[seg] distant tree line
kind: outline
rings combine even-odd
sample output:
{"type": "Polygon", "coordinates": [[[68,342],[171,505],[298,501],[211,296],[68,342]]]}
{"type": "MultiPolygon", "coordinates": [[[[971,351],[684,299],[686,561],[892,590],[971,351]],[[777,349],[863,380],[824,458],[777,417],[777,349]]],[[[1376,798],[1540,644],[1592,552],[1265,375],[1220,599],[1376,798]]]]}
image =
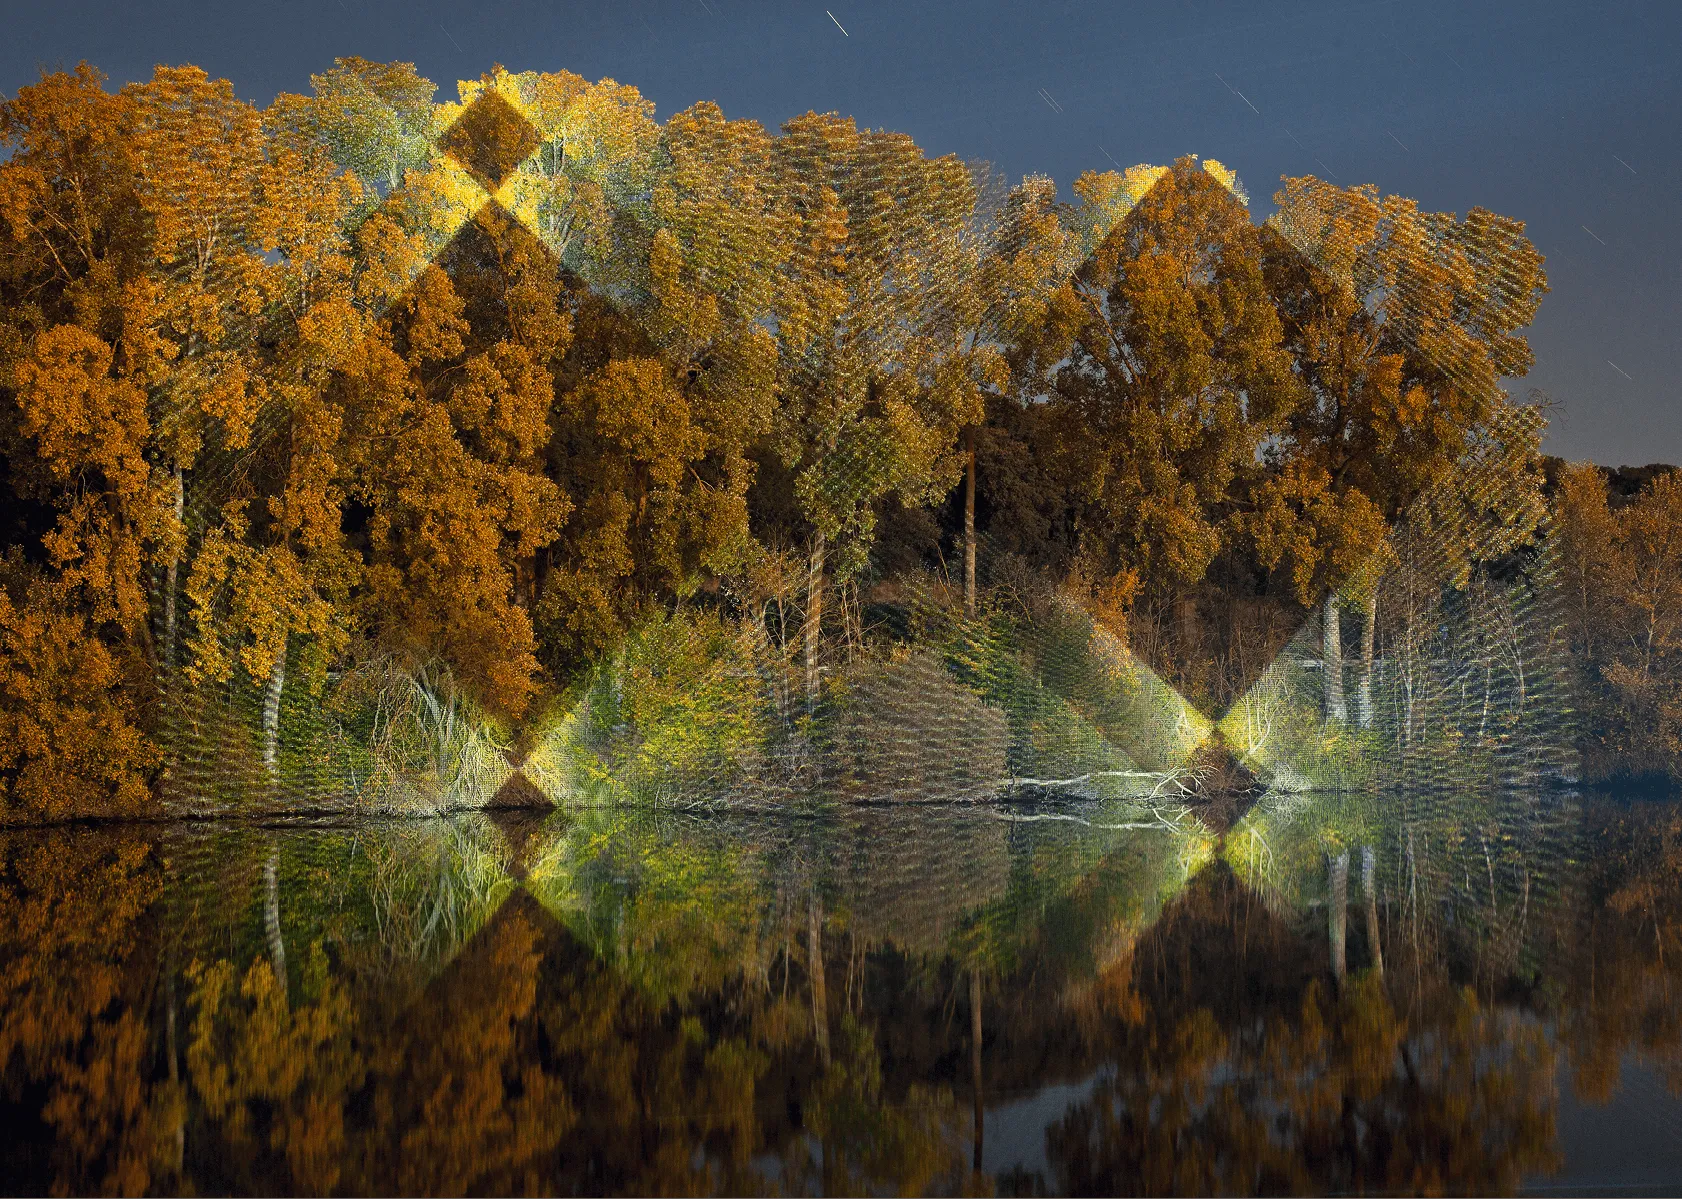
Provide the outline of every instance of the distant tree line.
{"type": "MultiPolygon", "coordinates": [[[[92,67],[45,75],[0,108],[0,444],[8,488],[0,605],[0,784],[11,816],[144,812],[152,802],[172,693],[239,680],[262,696],[260,742],[272,763],[283,696],[312,695],[368,659],[441,664],[481,708],[514,729],[659,614],[701,608],[752,632],[797,674],[796,708],[821,698],[828,647],[869,641],[867,613],[917,585],[972,613],[1024,579],[1051,580],[1197,704],[1217,710],[1239,693],[1310,613],[1360,602],[1344,585],[1381,544],[1387,529],[1509,405],[1498,381],[1524,375],[1533,359],[1523,335],[1548,287],[1520,221],[1475,208],[1462,219],[1366,188],[1286,178],[1268,224],[1253,224],[1236,178],[1214,161],[1082,175],[1067,202],[1040,176],[1007,187],[984,169],[924,154],[909,138],[811,112],[772,132],[703,102],[659,122],[635,88],[560,74],[488,74],[446,105],[410,65],[346,59],[261,111],[190,65],[111,92],[92,67]]],[[[1634,616],[1674,604],[1643,517],[1600,539],[1583,475],[1561,483],[1579,594],[1610,587],[1634,616]],[[1587,547],[1633,564],[1588,571],[1587,547]]],[[[1649,683],[1673,627],[1652,615],[1648,634],[1581,643],[1608,663],[1598,685],[1669,704],[1649,683]]],[[[1626,512],[1670,511],[1666,481],[1626,512]]]]}
{"type": "Polygon", "coordinates": [[[1576,728],[1586,776],[1595,780],[1674,786],[1682,777],[1682,478],[1674,467],[1660,464],[1610,470],[1588,463],[1549,462],[1559,537],[1566,629],[1576,673],[1576,728]]]}

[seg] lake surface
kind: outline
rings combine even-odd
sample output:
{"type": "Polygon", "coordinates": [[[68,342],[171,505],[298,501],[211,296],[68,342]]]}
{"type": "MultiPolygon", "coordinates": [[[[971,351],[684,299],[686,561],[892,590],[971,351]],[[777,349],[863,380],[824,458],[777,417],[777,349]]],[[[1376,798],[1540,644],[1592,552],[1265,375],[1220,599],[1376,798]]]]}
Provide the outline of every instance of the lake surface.
{"type": "Polygon", "coordinates": [[[506,810],[410,821],[82,826],[0,832],[1,1187],[15,1193],[964,1194],[1394,1192],[1676,1193],[1682,1182],[1682,809],[1674,804],[1546,793],[1272,796],[1215,830],[1188,810],[1140,805],[897,806],[780,814],[506,810]]]}

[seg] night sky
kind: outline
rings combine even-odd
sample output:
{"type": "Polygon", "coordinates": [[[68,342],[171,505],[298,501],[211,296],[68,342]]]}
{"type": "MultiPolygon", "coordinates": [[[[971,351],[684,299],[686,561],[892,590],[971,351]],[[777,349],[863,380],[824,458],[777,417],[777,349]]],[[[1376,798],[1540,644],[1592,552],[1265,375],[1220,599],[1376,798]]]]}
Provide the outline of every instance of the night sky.
{"type": "Polygon", "coordinates": [[[860,124],[909,132],[929,152],[993,160],[1011,177],[1040,171],[1067,188],[1080,171],[1201,154],[1237,168],[1263,218],[1280,175],[1317,174],[1345,185],[1365,182],[1456,214],[1478,205],[1523,219],[1546,258],[1551,290],[1530,333],[1538,364],[1513,390],[1541,387],[1557,402],[1548,450],[1613,465],[1682,460],[1682,298],[1682,3],[1415,2],[1366,4],[1042,2],[755,4],[742,0],[662,0],[585,3],[398,4],[363,0],[281,0],[262,6],[7,0],[0,43],[0,90],[9,95],[46,69],[88,60],[119,82],[147,77],[154,63],[196,63],[260,106],[280,91],[307,92],[309,75],[343,55],[412,61],[452,99],[455,81],[502,63],[511,70],[563,70],[635,84],[664,117],[702,98],[771,126],[809,109],[853,115],[860,124]]]}

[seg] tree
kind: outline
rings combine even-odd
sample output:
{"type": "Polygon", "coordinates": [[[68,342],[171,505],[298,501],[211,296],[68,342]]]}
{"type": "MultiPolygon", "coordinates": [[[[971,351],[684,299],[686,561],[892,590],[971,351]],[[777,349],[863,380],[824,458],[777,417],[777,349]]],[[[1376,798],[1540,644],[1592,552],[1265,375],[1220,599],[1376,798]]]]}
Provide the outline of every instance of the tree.
{"type": "MultiPolygon", "coordinates": [[[[1545,417],[1539,408],[1511,406],[1502,400],[1489,406],[1481,423],[1466,433],[1461,459],[1409,506],[1404,523],[1390,536],[1384,556],[1389,567],[1378,583],[1399,610],[1390,636],[1391,654],[1398,657],[1403,692],[1402,737],[1404,747],[1410,744],[1416,727],[1416,686],[1430,678],[1428,659],[1444,655],[1427,647],[1449,630],[1442,619],[1446,597],[1461,597],[1454,602],[1476,606],[1474,581],[1493,564],[1532,548],[1546,516],[1539,456],[1545,417]]],[[[1471,620],[1484,650],[1489,631],[1475,615],[1471,620]]]]}
{"type": "MultiPolygon", "coordinates": [[[[134,142],[140,177],[139,195],[151,225],[152,295],[158,353],[169,368],[155,377],[152,398],[161,464],[172,470],[175,521],[184,519],[188,475],[211,437],[221,443],[215,448],[236,453],[248,447],[262,395],[254,357],[253,325],[262,312],[268,265],[262,255],[260,178],[267,158],[260,113],[235,97],[228,80],[211,80],[199,67],[158,68],[149,82],[124,88],[135,104],[134,142]]],[[[176,597],[186,529],[180,527],[165,579],[165,662],[173,666],[176,653],[176,597]]]]}
{"type": "Polygon", "coordinates": [[[1107,208],[1140,196],[1053,299],[1033,337],[1017,350],[1019,391],[1027,398],[1043,397],[1044,412],[1033,419],[1058,443],[1080,572],[1102,591],[1133,590],[1154,606],[1184,607],[1184,597],[1236,534],[1236,515],[1258,473],[1258,452],[1296,404],[1298,389],[1264,285],[1260,241],[1243,205],[1216,174],[1182,158],[1169,169],[1138,169],[1126,176],[1084,176],[1077,186],[1089,224],[1098,224],[1107,208]]]}
{"type": "MultiPolygon", "coordinates": [[[[250,447],[258,412],[267,394],[262,327],[272,302],[303,299],[334,258],[320,210],[299,203],[311,190],[337,198],[330,172],[291,153],[272,160],[259,113],[195,67],[158,68],[151,80],[108,96],[93,71],[46,77],[6,107],[6,136],[16,149],[6,177],[9,282],[21,289],[12,331],[13,463],[32,457],[38,470],[10,472],[20,496],[59,508],[58,526],[22,548],[49,570],[47,583],[19,588],[66,611],[81,610],[107,642],[128,649],[108,666],[83,653],[88,679],[110,678],[116,666],[134,700],[150,693],[141,665],[169,672],[177,662],[181,568],[188,550],[188,476],[210,452],[213,476],[250,447]],[[162,646],[152,645],[147,594],[153,564],[162,563],[162,646]]],[[[201,496],[212,515],[222,497],[213,478],[201,496]]],[[[134,755],[136,740],[107,719],[105,726],[134,755]]],[[[328,202],[328,228],[340,212],[328,202]]],[[[37,666],[43,685],[52,668],[37,666]]]]}
{"type": "MultiPolygon", "coordinates": [[[[281,506],[264,503],[250,511],[240,484],[269,491],[276,430],[324,379],[326,357],[352,342],[359,328],[348,307],[349,267],[340,225],[362,192],[315,146],[233,97],[231,85],[194,68],[160,69],[152,82],[135,90],[144,191],[158,239],[155,251],[171,283],[160,295],[173,305],[164,315],[171,369],[157,390],[164,409],[160,454],[173,464],[176,518],[192,517],[179,534],[188,548],[195,533],[205,539],[187,588],[197,621],[189,681],[227,680],[230,660],[217,642],[227,639],[262,694],[263,759],[272,774],[278,765],[280,707],[286,681],[288,633],[316,634],[314,681],[319,684],[328,659],[343,641],[343,624],[316,586],[344,596],[353,581],[317,528],[314,556],[279,517],[281,506]],[[228,629],[213,591],[234,591],[233,612],[247,618],[228,629]],[[187,513],[188,472],[194,472],[192,513],[187,513]]],[[[164,578],[166,662],[175,664],[180,550],[164,578]]],[[[306,506],[294,483],[291,522],[296,526],[306,506]]]]}
{"type": "Polygon", "coordinates": [[[366,628],[401,652],[440,655],[491,710],[515,717],[522,712],[534,687],[535,645],[529,617],[515,597],[516,568],[555,538],[568,503],[541,469],[553,391],[552,361],[571,336],[570,323],[556,305],[561,286],[552,261],[535,239],[498,213],[487,211],[458,235],[437,265],[428,265],[360,355],[337,371],[330,398],[349,443],[344,453],[345,492],[367,508],[367,586],[360,601],[366,628]]]}
{"type": "MultiPolygon", "coordinates": [[[[678,165],[662,151],[662,128],[653,118],[653,104],[632,87],[607,79],[592,84],[569,72],[509,74],[499,70],[463,87],[464,104],[492,91],[532,125],[536,147],[501,189],[511,214],[541,239],[564,267],[599,293],[625,305],[646,302],[651,296],[649,244],[656,227],[653,190],[660,172],[678,165]]],[[[728,174],[721,171],[713,183],[723,189],[732,185],[728,174]]]]}
{"type": "MultiPolygon", "coordinates": [[[[1047,376],[1057,363],[1057,351],[1082,321],[1082,308],[1069,279],[1114,226],[1160,176],[1160,170],[1138,166],[1125,174],[1086,174],[1076,183],[1078,206],[1059,204],[1054,183],[1047,177],[1027,177],[1006,198],[984,268],[986,290],[996,299],[999,320],[993,331],[1004,351],[1011,380],[1003,395],[987,395],[987,417],[972,459],[979,494],[991,514],[988,535],[996,552],[1015,556],[1061,575],[1069,570],[1078,547],[1070,490],[1080,471],[1076,414],[1067,407],[1046,403],[1047,376]]],[[[965,541],[971,539],[966,492],[965,541]]]]}
{"type": "Polygon", "coordinates": [[[963,272],[949,316],[951,345],[944,375],[954,392],[947,403],[959,411],[980,413],[977,422],[964,429],[963,580],[965,609],[970,615],[976,614],[978,538],[976,516],[979,435],[988,420],[987,408],[1009,400],[1011,351],[1043,320],[1047,306],[1080,252],[1080,214],[1070,229],[1059,218],[1054,185],[1044,176],[1025,177],[995,208],[988,203],[986,173],[978,173],[978,204],[964,244],[966,253],[955,267],[963,272]]]}
{"type": "Polygon", "coordinates": [[[333,69],[311,77],[312,98],[281,94],[270,109],[270,121],[323,145],[333,161],[359,179],[364,197],[386,197],[399,188],[408,170],[424,169],[431,153],[436,85],[418,75],[412,63],[377,63],[354,56],[335,59],[333,69]]]}
{"type": "Polygon", "coordinates": [[[1606,472],[1590,462],[1568,463],[1560,472],[1554,504],[1555,523],[1559,539],[1561,573],[1571,634],[1578,643],[1573,649],[1583,657],[1594,658],[1601,642],[1601,606],[1622,580],[1617,545],[1619,527],[1609,507],[1606,472]]]}
{"type": "Polygon", "coordinates": [[[979,401],[965,368],[947,354],[953,287],[961,282],[962,233],[976,203],[971,175],[955,158],[927,159],[905,135],[858,130],[851,120],[812,113],[786,123],[774,149],[775,179],[790,222],[786,233],[789,249],[775,321],[779,347],[779,403],[771,439],[788,471],[809,544],[804,646],[807,699],[814,703],[819,692],[821,619],[827,573],[845,578],[863,564],[874,525],[876,500],[893,492],[915,505],[946,493],[962,466],[955,450],[959,430],[981,418],[979,401]]]}
{"type": "Polygon", "coordinates": [[[1563,469],[1556,504],[1569,630],[1586,708],[1583,735],[1589,773],[1602,775],[1675,774],[1682,749],[1682,674],[1677,665],[1682,639],[1682,486],[1673,470],[1653,479],[1635,498],[1616,511],[1608,508],[1606,472],[1586,463],[1563,469]]]}
{"type": "MultiPolygon", "coordinates": [[[[750,452],[768,433],[775,399],[776,344],[769,331],[782,226],[768,174],[771,139],[755,122],[726,121],[715,105],[702,104],[672,117],[646,151],[634,111],[612,122],[568,114],[554,118],[578,181],[557,174],[552,207],[539,212],[552,223],[575,219],[559,204],[572,194],[589,229],[612,226],[606,250],[577,245],[581,269],[603,285],[576,297],[580,336],[565,366],[550,454],[550,470],[573,498],[578,514],[551,553],[540,610],[555,665],[575,667],[599,656],[650,601],[690,597],[704,584],[744,572],[753,556],[746,497],[754,472],[750,452]],[[646,178],[650,201],[608,217],[586,210],[594,198],[626,172],[646,178]],[[622,145],[629,163],[609,159],[601,143],[622,145]]],[[[586,88],[574,106],[601,110],[605,103],[586,88]]],[[[609,113],[624,113],[634,92],[620,88],[609,113]]],[[[600,240],[602,233],[572,233],[565,236],[600,240]]]]}
{"type": "MultiPolygon", "coordinates": [[[[1358,599],[1366,610],[1362,638],[1361,696],[1369,695],[1377,595],[1372,572],[1358,573],[1392,523],[1428,486],[1454,469],[1480,429],[1504,401],[1497,380],[1523,375],[1534,358],[1519,331],[1530,323],[1547,288],[1541,257],[1523,234],[1523,223],[1474,208],[1462,222],[1449,214],[1421,213],[1413,201],[1379,195],[1372,186],[1345,189],[1308,177],[1288,180],[1274,198],[1279,208],[1261,236],[1267,287],[1304,392],[1269,449],[1271,470],[1258,487],[1243,527],[1264,567],[1286,571],[1291,592],[1303,606],[1330,587],[1322,618],[1328,719],[1346,719],[1341,682],[1340,613],[1344,599],[1358,599]]],[[[1370,720],[1370,702],[1357,708],[1363,724],[1370,720]]]]}
{"type": "Polygon", "coordinates": [[[134,131],[138,119],[134,95],[105,93],[98,73],[84,64],[73,74],[47,74],[0,107],[0,140],[10,153],[0,168],[0,438],[18,521],[8,533],[0,684],[5,740],[0,765],[8,809],[40,815],[146,810],[146,781],[157,755],[145,734],[154,660],[144,571],[179,554],[179,524],[171,519],[168,474],[154,463],[155,427],[150,395],[168,366],[134,131]]]}
{"type": "Polygon", "coordinates": [[[312,585],[307,568],[284,540],[261,547],[252,545],[243,505],[233,504],[225,512],[221,524],[205,531],[185,590],[197,628],[186,676],[193,682],[227,682],[237,660],[252,680],[264,683],[262,714],[262,758],[271,775],[278,771],[280,706],[285,682],[289,634],[316,638],[312,681],[318,685],[345,636],[342,613],[312,585]]]}

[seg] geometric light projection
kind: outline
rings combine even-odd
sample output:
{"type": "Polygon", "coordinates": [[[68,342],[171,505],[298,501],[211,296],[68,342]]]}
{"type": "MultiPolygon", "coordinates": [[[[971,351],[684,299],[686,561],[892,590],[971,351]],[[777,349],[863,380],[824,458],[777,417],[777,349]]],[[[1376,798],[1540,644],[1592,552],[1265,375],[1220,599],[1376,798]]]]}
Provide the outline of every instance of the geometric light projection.
{"type": "MultiPolygon", "coordinates": [[[[288,670],[296,671],[299,645],[283,629],[269,669],[260,677],[249,669],[228,672],[219,686],[207,687],[172,670],[164,681],[172,761],[167,783],[174,808],[217,810],[254,797],[285,795],[287,808],[341,807],[352,794],[381,795],[381,807],[414,810],[484,805],[511,776],[504,746],[434,666],[372,664],[349,677],[330,680],[327,708],[300,686],[287,691],[288,670]],[[251,727],[260,729],[260,753],[250,753],[251,727]],[[291,734],[282,746],[282,715],[291,734]]],[[[423,196],[395,189],[378,204],[397,230],[417,242],[419,251],[401,259],[406,276],[386,283],[383,309],[400,315],[410,286],[434,263],[447,264],[453,246],[474,236],[476,221],[497,219],[518,206],[515,171],[535,148],[531,125],[493,92],[463,111],[457,106],[435,107],[437,153],[429,160],[423,196]]],[[[245,448],[204,455],[187,498],[189,527],[206,528],[221,504],[241,489],[245,472],[262,469],[267,443],[280,434],[288,415],[279,403],[261,413],[245,448]]],[[[173,590],[164,598],[161,635],[176,646],[188,636],[181,598],[173,590]]],[[[230,658],[246,630],[234,627],[215,631],[230,658]]],[[[346,346],[347,361],[361,348],[346,346]]]]}
{"type": "MultiPolygon", "coordinates": [[[[183,578],[162,579],[154,620],[165,654],[166,801],[174,812],[256,809],[428,812],[542,801],[567,806],[628,802],[665,807],[779,807],[797,803],[969,800],[1043,794],[1133,801],[1140,819],[1195,790],[1212,757],[1230,753],[1263,784],[1285,790],[1391,783],[1431,787],[1568,777],[1550,548],[1526,481],[1513,472],[1538,437],[1534,414],[1513,409],[1415,504],[1372,560],[1348,579],[1227,713],[1199,712],[1071,598],[1054,595],[1031,615],[975,617],[915,594],[890,613],[896,649],[846,666],[836,658],[864,639],[847,607],[826,612],[822,577],[868,544],[875,497],[921,486],[914,436],[885,367],[944,337],[966,347],[965,369],[982,373],[1001,320],[986,297],[953,293],[988,247],[1010,243],[1009,212],[983,194],[965,234],[951,238],[918,207],[940,204],[942,178],[905,176],[902,198],[859,234],[847,269],[848,321],[814,310],[809,337],[778,330],[791,350],[785,387],[806,399],[796,432],[813,447],[800,478],[816,532],[805,562],[787,565],[742,628],[652,619],[572,689],[516,743],[463,698],[437,665],[370,658],[348,673],[300,684],[326,639],[321,632],[203,605],[191,614],[183,578]],[[191,678],[178,665],[192,636],[231,664],[219,678],[191,678]]],[[[515,75],[462,85],[464,104],[438,107],[425,169],[377,202],[419,250],[382,302],[396,323],[430,263],[450,272],[469,260],[490,227],[539,249],[567,278],[614,308],[655,345],[678,334],[648,316],[636,282],[614,253],[613,221],[651,218],[612,207],[660,204],[629,183],[617,194],[589,173],[608,157],[600,129],[553,97],[532,98],[515,75]],[[570,142],[529,115],[538,98],[579,129],[570,142]],[[541,186],[564,169],[580,171],[567,208],[541,186]]],[[[201,546],[268,457],[286,414],[271,404],[239,450],[207,446],[182,496],[190,534],[201,546]]],[[[1038,265],[1043,282],[1072,274],[1166,170],[1141,166],[1118,176],[1115,192],[1086,205],[1056,254],[1038,265]]],[[[824,200],[901,170],[886,142],[859,158],[830,164],[824,200]]],[[[1284,230],[1307,260],[1337,265],[1337,245],[1284,230]]],[[[1243,200],[1232,173],[1211,160],[1203,168],[1243,200]]],[[[729,246],[719,246],[716,285],[729,289],[729,246]]],[[[728,173],[726,147],[706,169],[728,173]]],[[[796,256],[784,270],[819,270],[796,256]]]]}
{"type": "Polygon", "coordinates": [[[1479,785],[1514,787],[1575,781],[1568,748],[1566,672],[1556,581],[1556,552],[1534,498],[1537,488],[1523,468],[1540,436],[1540,414],[1522,409],[1508,412],[1470,451],[1457,470],[1425,492],[1369,561],[1338,591],[1326,597],[1317,615],[1221,720],[1220,730],[1245,764],[1276,790],[1333,789],[1377,784],[1422,789],[1479,785]],[[1330,638],[1325,629],[1334,621],[1342,627],[1330,638]]]}
{"type": "Polygon", "coordinates": [[[1497,385],[1492,370],[1467,351],[1447,316],[1449,293],[1469,312],[1498,309],[1522,292],[1521,272],[1489,250],[1449,243],[1387,278],[1362,251],[1377,213],[1368,196],[1369,214],[1302,193],[1270,219],[1270,225],[1330,287],[1376,310],[1412,311],[1402,324],[1404,339],[1429,368],[1483,405],[1487,415],[1450,469],[1427,483],[1372,555],[1338,582],[1280,656],[1220,719],[1220,732],[1239,759],[1272,788],[1289,791],[1382,785],[1416,790],[1481,786],[1529,786],[1575,782],[1555,546],[1542,493],[1538,452],[1546,420],[1540,408],[1514,406],[1497,385]]]}
{"type": "Polygon", "coordinates": [[[1548,914],[1581,906],[1588,898],[1577,871],[1593,847],[1582,840],[1582,803],[1575,791],[1539,791],[1534,785],[1482,786],[1439,776],[1429,786],[1314,793],[1274,790],[1255,803],[1225,835],[1221,856],[1239,879],[1279,914],[1308,913],[1326,939],[1329,970],[1340,984],[1357,971],[1428,970],[1445,956],[1479,963],[1480,979],[1534,975],[1547,954],[1561,951],[1548,914]]]}

